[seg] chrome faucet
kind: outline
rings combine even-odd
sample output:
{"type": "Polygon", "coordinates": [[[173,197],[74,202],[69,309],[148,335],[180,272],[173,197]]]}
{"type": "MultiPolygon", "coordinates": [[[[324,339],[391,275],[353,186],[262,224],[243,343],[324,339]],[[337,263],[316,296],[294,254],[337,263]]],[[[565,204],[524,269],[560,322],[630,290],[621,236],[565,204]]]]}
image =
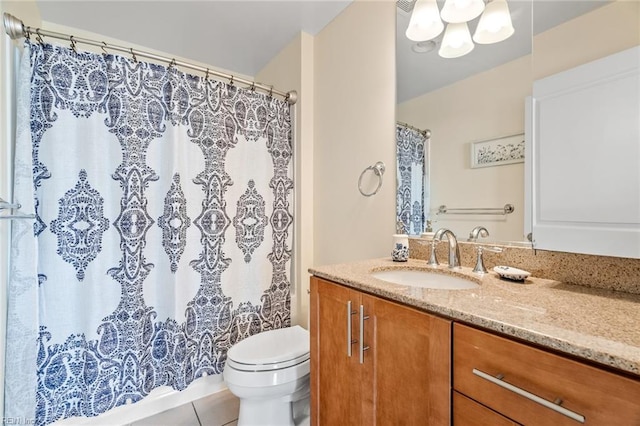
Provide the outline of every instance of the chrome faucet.
{"type": "Polygon", "coordinates": [[[487,229],[483,226],[477,226],[470,232],[468,241],[472,242],[476,242],[477,241],[479,237],[485,237],[485,238],[489,236],[489,233],[487,229]]]}
{"type": "Polygon", "coordinates": [[[456,269],[460,268],[460,253],[455,234],[451,230],[444,228],[440,228],[435,234],[433,238],[434,240],[438,241],[442,240],[443,235],[447,237],[449,245],[449,253],[448,260],[450,269],[456,269]]]}

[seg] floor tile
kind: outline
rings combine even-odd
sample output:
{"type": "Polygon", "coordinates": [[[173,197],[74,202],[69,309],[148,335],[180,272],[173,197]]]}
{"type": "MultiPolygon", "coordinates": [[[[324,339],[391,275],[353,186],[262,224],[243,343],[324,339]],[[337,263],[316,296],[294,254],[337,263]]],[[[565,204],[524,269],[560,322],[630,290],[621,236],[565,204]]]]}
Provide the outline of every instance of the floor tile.
{"type": "Polygon", "coordinates": [[[238,418],[239,408],[239,399],[229,391],[225,390],[192,402],[202,426],[220,426],[230,424],[238,418]]]}
{"type": "Polygon", "coordinates": [[[192,404],[185,404],[133,423],[131,426],[199,426],[200,424],[197,416],[192,404]]]}

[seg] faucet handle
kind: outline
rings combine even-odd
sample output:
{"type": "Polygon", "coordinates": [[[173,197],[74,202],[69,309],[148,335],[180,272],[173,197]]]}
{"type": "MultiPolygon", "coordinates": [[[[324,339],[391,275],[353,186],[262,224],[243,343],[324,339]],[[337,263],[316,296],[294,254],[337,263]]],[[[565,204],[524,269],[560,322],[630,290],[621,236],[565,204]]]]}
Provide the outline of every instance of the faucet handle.
{"type": "Polygon", "coordinates": [[[505,250],[503,248],[494,246],[493,247],[485,246],[481,246],[478,248],[482,248],[486,251],[497,253],[501,253],[505,250]]]}
{"type": "Polygon", "coordinates": [[[488,272],[484,265],[483,260],[483,251],[487,251],[496,253],[500,253],[504,250],[499,247],[494,247],[482,246],[478,245],[477,248],[477,257],[476,264],[472,272],[479,274],[484,274],[488,272]]]}
{"type": "Polygon", "coordinates": [[[477,226],[472,229],[472,230],[469,235],[468,241],[471,242],[475,242],[477,241],[479,237],[485,237],[485,238],[489,236],[489,233],[487,229],[483,226],[477,226]]]}
{"type": "Polygon", "coordinates": [[[471,271],[474,273],[480,274],[484,274],[488,272],[483,262],[483,251],[484,247],[482,246],[478,246],[477,249],[477,257],[476,264],[473,270],[471,271]]]}
{"type": "Polygon", "coordinates": [[[434,237],[431,241],[431,250],[430,257],[427,263],[429,266],[436,267],[439,265],[436,254],[436,246],[438,241],[434,237]]]}

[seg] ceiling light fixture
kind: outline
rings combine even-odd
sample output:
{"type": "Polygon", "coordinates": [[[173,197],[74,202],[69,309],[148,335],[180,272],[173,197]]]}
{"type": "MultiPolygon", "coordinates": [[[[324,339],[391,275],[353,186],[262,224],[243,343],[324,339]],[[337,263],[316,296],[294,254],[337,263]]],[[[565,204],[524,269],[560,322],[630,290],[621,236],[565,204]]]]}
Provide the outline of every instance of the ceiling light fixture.
{"type": "Polygon", "coordinates": [[[483,44],[488,44],[500,42],[510,37],[514,31],[508,6],[506,0],[494,0],[487,5],[478,23],[473,39],[476,43],[483,44]]]}
{"type": "Polygon", "coordinates": [[[467,54],[474,49],[474,41],[479,44],[488,44],[500,42],[510,37],[514,31],[508,6],[506,0],[488,0],[486,7],[483,0],[446,0],[440,13],[436,0],[417,0],[414,7],[406,33],[407,38],[414,41],[422,42],[434,39],[445,29],[443,21],[448,22],[439,52],[439,55],[445,58],[456,58],[467,54]],[[468,22],[476,18],[480,16],[472,42],[468,26],[468,22]]]}
{"type": "Polygon", "coordinates": [[[460,23],[467,22],[476,18],[482,13],[485,8],[485,4],[483,0],[446,0],[441,12],[442,21],[443,20],[449,23],[460,23]]]}
{"type": "Polygon", "coordinates": [[[414,7],[406,33],[407,38],[414,41],[423,41],[430,40],[438,36],[444,30],[444,25],[440,17],[439,11],[436,0],[417,0],[414,7]]]}
{"type": "Polygon", "coordinates": [[[475,46],[473,42],[466,22],[460,23],[449,23],[446,28],[442,43],[438,53],[442,58],[455,58],[463,56],[467,54],[473,50],[475,46]]]}

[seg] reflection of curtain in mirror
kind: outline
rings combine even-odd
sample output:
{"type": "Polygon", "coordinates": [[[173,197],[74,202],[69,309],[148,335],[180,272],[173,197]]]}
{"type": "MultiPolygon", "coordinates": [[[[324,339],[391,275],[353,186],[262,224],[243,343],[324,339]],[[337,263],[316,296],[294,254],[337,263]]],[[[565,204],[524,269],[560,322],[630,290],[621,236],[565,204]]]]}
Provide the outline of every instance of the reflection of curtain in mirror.
{"type": "Polygon", "coordinates": [[[402,222],[405,234],[418,235],[425,230],[425,208],[428,191],[425,187],[427,172],[425,165],[425,145],[427,141],[425,132],[398,123],[396,129],[397,180],[398,184],[396,205],[397,223],[402,222]]]}

